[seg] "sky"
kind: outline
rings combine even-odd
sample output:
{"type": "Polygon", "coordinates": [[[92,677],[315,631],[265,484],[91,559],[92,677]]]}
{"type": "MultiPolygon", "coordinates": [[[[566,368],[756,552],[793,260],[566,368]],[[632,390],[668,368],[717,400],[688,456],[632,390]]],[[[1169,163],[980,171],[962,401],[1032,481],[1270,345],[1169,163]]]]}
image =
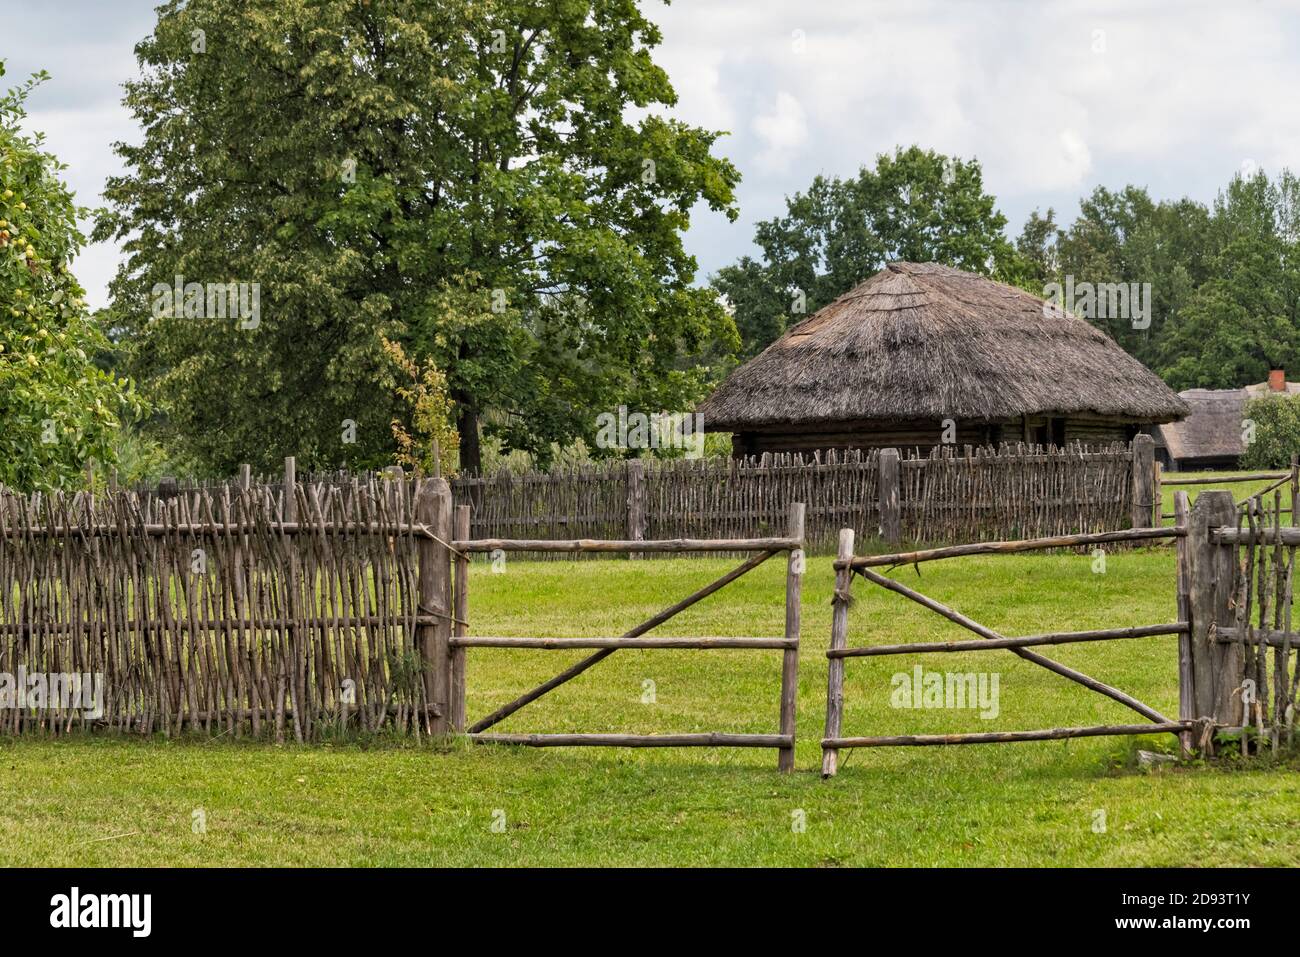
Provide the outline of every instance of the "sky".
{"type": "MultiPolygon", "coordinates": [[[[753,223],[782,213],[785,196],[805,189],[816,175],[850,176],[881,153],[913,144],[978,161],[1014,237],[1032,209],[1055,208],[1058,223],[1072,221],[1081,198],[1098,186],[1144,185],[1156,199],[1188,196],[1208,204],[1236,171],[1300,169],[1300,0],[772,0],[642,0],[642,8],[664,33],[655,58],[668,71],[680,98],[670,115],[727,134],[715,148],[740,168],[738,221],[698,207],[684,242],[700,265],[699,279],[753,251],[753,223]]],[[[30,99],[29,129],[43,131],[81,205],[100,206],[104,181],[122,170],[110,144],[138,140],[138,129],[120,102],[122,83],[137,73],[133,45],[152,30],[154,0],[0,0],[0,59],[6,60],[8,86],[43,68],[53,75],[30,99]]],[[[101,306],[121,255],[113,244],[86,248],[74,265],[92,306],[101,306]]]]}

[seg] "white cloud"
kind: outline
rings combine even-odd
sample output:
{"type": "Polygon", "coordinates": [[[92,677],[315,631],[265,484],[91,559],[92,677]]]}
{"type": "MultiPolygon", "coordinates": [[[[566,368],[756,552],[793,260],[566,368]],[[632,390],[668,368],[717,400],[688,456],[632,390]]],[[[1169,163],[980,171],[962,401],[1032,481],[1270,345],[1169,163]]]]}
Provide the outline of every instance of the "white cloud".
{"type": "Polygon", "coordinates": [[[777,94],[770,112],[757,115],[752,122],[753,129],[766,148],[756,156],[757,162],[769,169],[782,170],[788,167],[793,156],[808,139],[808,128],[803,108],[797,99],[783,90],[777,94]]]}

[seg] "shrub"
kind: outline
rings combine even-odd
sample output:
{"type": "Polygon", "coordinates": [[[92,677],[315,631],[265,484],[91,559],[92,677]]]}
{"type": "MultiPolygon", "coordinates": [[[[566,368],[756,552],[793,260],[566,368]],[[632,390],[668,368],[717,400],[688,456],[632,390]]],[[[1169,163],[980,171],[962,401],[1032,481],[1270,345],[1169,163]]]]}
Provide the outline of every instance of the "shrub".
{"type": "Polygon", "coordinates": [[[1246,448],[1241,459],[1241,467],[1248,469],[1273,469],[1289,467],[1292,456],[1300,452],[1300,396],[1278,394],[1250,400],[1246,405],[1242,431],[1246,448]]]}

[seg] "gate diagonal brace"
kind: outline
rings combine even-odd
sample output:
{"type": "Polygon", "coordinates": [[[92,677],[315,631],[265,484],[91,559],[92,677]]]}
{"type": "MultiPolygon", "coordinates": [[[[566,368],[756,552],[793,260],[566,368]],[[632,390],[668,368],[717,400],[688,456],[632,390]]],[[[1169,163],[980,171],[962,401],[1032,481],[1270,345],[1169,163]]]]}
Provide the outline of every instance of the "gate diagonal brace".
{"type": "MultiPolygon", "coordinates": [[[[1042,655],[1025,649],[1015,647],[1007,649],[1021,658],[1041,666],[1050,671],[1113,699],[1156,723],[1171,724],[1172,720],[1122,691],[1042,655]]],[[[857,567],[853,569],[869,581],[905,597],[986,639],[1003,640],[1004,636],[937,601],[898,582],[864,567],[857,567]]]]}

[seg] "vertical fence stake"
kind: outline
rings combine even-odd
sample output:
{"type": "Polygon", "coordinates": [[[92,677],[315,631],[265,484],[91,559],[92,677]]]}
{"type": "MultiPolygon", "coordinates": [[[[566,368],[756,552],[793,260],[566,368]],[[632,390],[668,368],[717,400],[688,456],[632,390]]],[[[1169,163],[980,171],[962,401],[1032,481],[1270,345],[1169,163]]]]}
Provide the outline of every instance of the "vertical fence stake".
{"type": "MultiPolygon", "coordinates": [[[[646,492],[643,460],[631,459],[626,464],[627,500],[627,536],[629,540],[640,541],[645,539],[646,527],[646,492]]],[[[643,558],[643,553],[628,553],[629,560],[643,558]]]]}
{"type": "Polygon", "coordinates": [[[421,622],[416,629],[416,647],[421,659],[426,703],[434,712],[430,721],[430,732],[435,735],[445,735],[448,731],[450,715],[449,687],[450,683],[449,629],[451,568],[449,548],[444,544],[452,539],[452,512],[450,487],[443,478],[427,478],[420,481],[416,497],[415,515],[417,523],[427,526],[436,538],[421,537],[418,546],[418,611],[423,616],[434,616],[434,623],[421,622]]]}
{"type": "MultiPolygon", "coordinates": [[[[450,674],[450,730],[454,733],[463,733],[466,719],[466,650],[462,645],[451,649],[450,674]]],[[[465,637],[468,633],[468,599],[469,562],[467,554],[457,552],[453,557],[454,565],[454,591],[452,635],[456,637],[465,637]]],[[[460,505],[455,508],[454,540],[465,540],[470,537],[471,519],[471,506],[460,505]]]]}
{"type": "Polygon", "coordinates": [[[786,536],[799,541],[798,547],[789,551],[787,563],[785,639],[797,642],[795,647],[783,651],[780,711],[780,734],[792,737],[790,745],[779,750],[778,769],[781,773],[793,771],[795,763],[794,736],[796,732],[796,716],[798,685],[799,643],[801,627],[801,581],[806,559],[804,551],[805,503],[790,503],[786,536]]]}
{"type": "Polygon", "coordinates": [[[878,463],[878,504],[880,516],[880,532],[886,544],[897,545],[901,540],[900,465],[900,454],[896,448],[887,448],[880,451],[878,463]]]}
{"type": "MultiPolygon", "coordinates": [[[[847,647],[847,620],[853,573],[848,567],[836,571],[833,601],[833,616],[830,649],[837,650],[847,647]]],[[[843,684],[844,658],[831,658],[828,663],[828,690],[826,712],[825,738],[836,738],[840,736],[843,705],[843,684]]],[[[854,530],[850,528],[840,529],[837,558],[842,561],[852,560],[854,549],[854,530]]],[[[828,778],[836,774],[838,762],[838,749],[823,749],[822,778],[828,778]]]]}
{"type": "Polygon", "coordinates": [[[1131,526],[1135,528],[1152,527],[1151,521],[1154,471],[1154,440],[1149,434],[1140,433],[1134,437],[1131,445],[1132,457],[1130,516],[1131,526]]]}
{"type": "MultiPolygon", "coordinates": [[[[1197,719],[1192,652],[1192,634],[1186,631],[1178,638],[1179,720],[1193,720],[1197,719]]],[[[1193,620],[1190,597],[1189,539],[1185,536],[1176,539],[1176,553],[1177,557],[1176,580],[1177,619],[1189,623],[1193,620]]],[[[1189,498],[1187,492],[1179,490],[1174,496],[1175,525],[1188,529],[1190,522],[1189,498]]],[[[1191,731],[1186,731],[1179,735],[1183,758],[1190,757],[1193,751],[1193,735],[1191,731]]]]}
{"type": "MultiPolygon", "coordinates": [[[[293,623],[289,640],[292,653],[293,673],[291,677],[290,696],[294,707],[293,720],[295,739],[301,743],[310,733],[310,709],[306,703],[307,683],[306,641],[302,628],[297,626],[300,603],[298,599],[300,568],[297,551],[298,545],[296,538],[289,544],[290,554],[289,581],[286,589],[287,619],[293,623]]],[[[296,457],[289,456],[284,459],[281,522],[297,523],[296,483],[296,457]]]]}
{"type": "Polygon", "coordinates": [[[1159,461],[1155,461],[1153,469],[1153,503],[1151,527],[1162,527],[1164,522],[1163,501],[1163,467],[1159,461]]]}

